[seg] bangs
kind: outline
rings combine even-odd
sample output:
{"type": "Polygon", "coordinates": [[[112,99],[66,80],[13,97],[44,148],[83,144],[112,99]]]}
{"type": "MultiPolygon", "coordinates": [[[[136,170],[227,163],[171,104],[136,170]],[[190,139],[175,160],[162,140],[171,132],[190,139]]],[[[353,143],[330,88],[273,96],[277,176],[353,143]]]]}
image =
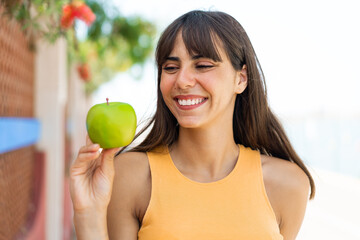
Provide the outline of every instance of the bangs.
{"type": "Polygon", "coordinates": [[[182,37],[185,45],[190,55],[200,55],[206,58],[209,58],[213,60],[218,62],[222,60],[218,51],[217,46],[221,41],[217,38],[215,32],[214,34],[214,29],[211,28],[212,24],[213,23],[209,23],[209,19],[202,15],[198,14],[195,14],[187,18],[182,27],[182,37]]]}
{"type": "Polygon", "coordinates": [[[181,30],[182,37],[186,48],[190,55],[200,55],[206,58],[209,58],[217,62],[222,62],[217,46],[221,46],[223,44],[214,32],[218,32],[213,28],[218,26],[214,26],[214,21],[207,16],[200,14],[194,13],[183,16],[176,20],[165,30],[163,34],[159,40],[156,52],[156,58],[158,66],[161,66],[166,60],[169,56],[174,47],[177,35],[181,30]]]}

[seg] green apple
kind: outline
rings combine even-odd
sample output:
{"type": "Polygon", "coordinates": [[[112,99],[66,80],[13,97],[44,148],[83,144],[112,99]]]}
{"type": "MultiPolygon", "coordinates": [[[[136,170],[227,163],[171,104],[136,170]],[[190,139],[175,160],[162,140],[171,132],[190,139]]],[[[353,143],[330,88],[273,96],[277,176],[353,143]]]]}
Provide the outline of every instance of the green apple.
{"type": "Polygon", "coordinates": [[[90,138],[93,143],[98,143],[102,148],[106,149],[124,146],[130,144],[133,139],[135,134],[137,121],[135,112],[132,106],[126,103],[118,102],[109,102],[107,97],[107,103],[97,104],[92,107],[88,112],[86,120],[86,126],[88,134],[90,138]]]}

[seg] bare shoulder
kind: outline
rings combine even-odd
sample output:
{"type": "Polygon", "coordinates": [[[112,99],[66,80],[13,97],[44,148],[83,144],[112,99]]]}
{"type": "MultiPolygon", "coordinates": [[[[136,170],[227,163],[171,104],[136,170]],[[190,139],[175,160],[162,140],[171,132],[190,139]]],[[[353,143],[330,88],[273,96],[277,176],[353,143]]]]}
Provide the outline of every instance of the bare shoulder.
{"type": "Polygon", "coordinates": [[[310,184],[307,176],[303,170],[296,164],[287,160],[279,159],[281,158],[272,157],[264,155],[261,155],[262,166],[263,170],[264,181],[279,188],[279,186],[285,195],[288,191],[305,191],[307,194],[309,189],[310,184]]]}
{"type": "Polygon", "coordinates": [[[285,160],[269,156],[261,155],[262,166],[264,182],[268,197],[276,216],[281,232],[285,239],[295,239],[303,220],[309,195],[310,184],[309,179],[303,170],[295,163],[285,160]]]}
{"type": "Polygon", "coordinates": [[[115,173],[117,175],[121,175],[125,177],[136,179],[144,177],[147,173],[149,169],[149,165],[146,153],[140,152],[126,152],[119,155],[114,159],[115,173]]]}
{"type": "Polygon", "coordinates": [[[114,159],[115,175],[113,186],[111,201],[108,207],[108,230],[110,239],[137,239],[137,235],[140,225],[140,217],[146,208],[148,199],[150,198],[151,188],[151,180],[149,164],[146,153],[134,152],[126,152],[119,155],[114,159]]]}

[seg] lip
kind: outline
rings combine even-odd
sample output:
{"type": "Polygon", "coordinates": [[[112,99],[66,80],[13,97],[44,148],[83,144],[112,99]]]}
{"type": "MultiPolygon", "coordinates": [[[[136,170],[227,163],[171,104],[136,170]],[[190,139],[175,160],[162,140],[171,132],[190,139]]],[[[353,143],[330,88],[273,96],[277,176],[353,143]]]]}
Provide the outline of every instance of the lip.
{"type": "Polygon", "coordinates": [[[190,99],[203,98],[207,99],[206,98],[206,97],[199,95],[177,95],[173,98],[176,99],[186,100],[190,99]]]}
{"type": "Polygon", "coordinates": [[[199,107],[205,103],[205,102],[209,99],[203,96],[197,95],[178,95],[173,98],[178,108],[182,110],[190,110],[195,109],[199,107]],[[178,101],[178,99],[183,100],[193,99],[197,99],[198,98],[205,99],[202,102],[194,105],[180,105],[178,101]]]}

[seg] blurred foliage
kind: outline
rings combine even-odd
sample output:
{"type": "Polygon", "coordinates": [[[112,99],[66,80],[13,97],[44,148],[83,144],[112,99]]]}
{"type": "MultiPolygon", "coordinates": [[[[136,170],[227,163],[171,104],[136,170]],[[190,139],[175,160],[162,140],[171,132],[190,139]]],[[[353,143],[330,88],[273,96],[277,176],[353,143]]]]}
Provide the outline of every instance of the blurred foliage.
{"type": "Polygon", "coordinates": [[[81,62],[86,62],[90,65],[91,73],[91,80],[86,86],[86,91],[89,93],[93,91],[102,83],[112,78],[118,72],[125,71],[135,64],[142,65],[151,53],[153,48],[153,41],[156,30],[155,26],[151,23],[137,16],[129,17],[121,16],[117,9],[108,1],[86,0],[86,4],[92,9],[96,16],[96,20],[89,28],[87,32],[87,37],[85,41],[80,41],[78,51],[80,52],[81,62]]]}
{"type": "Polygon", "coordinates": [[[68,58],[69,66],[84,64],[88,64],[90,71],[90,80],[86,82],[86,93],[90,94],[99,87],[99,85],[111,79],[117,73],[128,69],[135,64],[142,66],[145,61],[152,51],[156,29],[154,25],[138,16],[134,16],[126,17],[121,15],[119,11],[112,3],[112,1],[98,0],[86,0],[84,1],[96,15],[96,21],[89,27],[77,20],[73,28],[66,30],[60,27],[60,19],[63,5],[73,2],[69,0],[1,0],[1,3],[5,5],[6,12],[19,21],[31,42],[38,38],[42,38],[51,43],[55,42],[59,37],[66,37],[68,44],[68,58]]]}
{"type": "Polygon", "coordinates": [[[64,32],[59,25],[59,21],[61,13],[62,6],[68,2],[68,0],[59,0],[55,1],[45,0],[0,0],[0,2],[5,8],[5,14],[11,17],[16,19],[21,25],[32,49],[35,47],[34,43],[37,38],[42,38],[51,43],[54,43],[59,37],[64,36],[64,32]]]}

